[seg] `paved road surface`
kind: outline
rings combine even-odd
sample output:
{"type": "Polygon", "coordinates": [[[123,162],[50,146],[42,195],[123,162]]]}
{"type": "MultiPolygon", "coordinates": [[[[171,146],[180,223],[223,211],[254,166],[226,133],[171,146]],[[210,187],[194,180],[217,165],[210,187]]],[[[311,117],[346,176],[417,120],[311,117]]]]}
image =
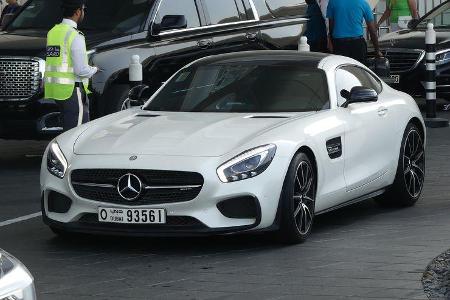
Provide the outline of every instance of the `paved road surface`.
{"type": "MultiPolygon", "coordinates": [[[[420,281],[423,271],[431,259],[450,247],[450,129],[436,129],[428,131],[427,178],[422,200],[414,207],[406,209],[380,209],[371,200],[318,217],[313,234],[306,244],[291,246],[279,245],[262,236],[244,236],[168,239],[80,238],[68,241],[56,237],[36,218],[0,228],[0,246],[15,255],[27,265],[35,277],[39,299],[78,299],[230,299],[338,299],[343,298],[366,299],[426,299],[420,281]]],[[[12,142],[0,141],[0,222],[39,211],[39,156],[46,144],[39,142],[12,142]]]]}

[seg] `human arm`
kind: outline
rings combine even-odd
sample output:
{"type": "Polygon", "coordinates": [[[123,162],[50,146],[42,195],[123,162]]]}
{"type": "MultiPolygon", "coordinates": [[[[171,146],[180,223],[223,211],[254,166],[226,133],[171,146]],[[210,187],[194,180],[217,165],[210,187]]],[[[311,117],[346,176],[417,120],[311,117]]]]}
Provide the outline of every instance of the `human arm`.
{"type": "Polygon", "coordinates": [[[388,7],[387,7],[380,19],[377,23],[377,25],[378,27],[390,17],[391,13],[391,9],[388,7]]]}
{"type": "Polygon", "coordinates": [[[329,53],[333,53],[334,51],[333,43],[332,34],[334,27],[334,20],[332,19],[328,19],[328,24],[329,22],[328,28],[329,26],[329,32],[327,36],[327,46],[329,53]]]}
{"type": "Polygon", "coordinates": [[[370,38],[375,50],[375,53],[377,57],[382,57],[382,53],[380,51],[378,40],[377,30],[375,22],[371,21],[373,22],[366,22],[367,24],[367,28],[369,32],[370,38]]]}
{"type": "Polygon", "coordinates": [[[85,41],[84,37],[80,34],[78,34],[72,43],[71,50],[72,57],[74,70],[75,75],[81,78],[91,78],[94,74],[98,72],[98,68],[89,66],[86,60],[86,48],[85,41]]]}
{"type": "Polygon", "coordinates": [[[411,15],[413,19],[419,19],[419,14],[417,9],[417,5],[415,0],[408,0],[408,3],[411,15]]]}

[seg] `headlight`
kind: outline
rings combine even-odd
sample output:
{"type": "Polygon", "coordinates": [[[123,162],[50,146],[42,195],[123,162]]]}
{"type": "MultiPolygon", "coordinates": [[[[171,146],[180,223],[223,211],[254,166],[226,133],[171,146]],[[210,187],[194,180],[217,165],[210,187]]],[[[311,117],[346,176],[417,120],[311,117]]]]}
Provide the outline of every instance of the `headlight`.
{"type": "Polygon", "coordinates": [[[62,179],[65,175],[68,166],[67,161],[57,143],[56,142],[52,142],[49,149],[47,157],[47,168],[50,173],[55,176],[62,179]]]}
{"type": "Polygon", "coordinates": [[[438,64],[442,64],[449,63],[450,61],[450,51],[446,50],[447,51],[441,51],[436,53],[436,63],[438,64]]]}
{"type": "Polygon", "coordinates": [[[34,280],[32,276],[23,264],[20,263],[17,259],[5,252],[0,250],[0,300],[35,300],[36,298],[34,284],[34,280]]]}
{"type": "Polygon", "coordinates": [[[244,152],[220,166],[217,170],[218,175],[220,180],[225,183],[238,181],[254,177],[265,171],[272,161],[276,152],[276,146],[272,144],[258,147],[244,152]]]}

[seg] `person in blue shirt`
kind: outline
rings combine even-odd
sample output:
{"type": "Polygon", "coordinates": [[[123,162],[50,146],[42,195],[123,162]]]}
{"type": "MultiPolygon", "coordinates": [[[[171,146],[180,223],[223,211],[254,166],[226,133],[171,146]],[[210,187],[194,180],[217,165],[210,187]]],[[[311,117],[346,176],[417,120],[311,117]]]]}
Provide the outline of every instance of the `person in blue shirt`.
{"type": "Polygon", "coordinates": [[[305,34],[308,40],[308,44],[310,45],[310,50],[314,52],[327,52],[327,32],[325,20],[322,13],[321,9],[317,0],[306,0],[307,6],[308,4],[307,13],[308,19],[307,24],[307,28],[305,34]]]}
{"type": "Polygon", "coordinates": [[[379,49],[377,32],[372,11],[369,4],[366,0],[330,0],[327,9],[327,17],[329,20],[329,28],[333,46],[334,53],[340,55],[347,56],[366,64],[367,56],[367,45],[364,36],[363,22],[366,22],[370,37],[376,52],[376,56],[381,57],[382,55],[379,49]]]}

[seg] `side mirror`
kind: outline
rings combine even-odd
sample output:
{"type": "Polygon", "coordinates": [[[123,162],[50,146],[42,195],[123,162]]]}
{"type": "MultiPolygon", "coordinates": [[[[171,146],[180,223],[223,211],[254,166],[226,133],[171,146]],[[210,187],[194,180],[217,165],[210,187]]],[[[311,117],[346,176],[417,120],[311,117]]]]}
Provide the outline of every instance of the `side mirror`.
{"type": "Polygon", "coordinates": [[[151,96],[152,95],[150,87],[146,85],[142,84],[134,87],[129,91],[128,97],[131,106],[139,106],[145,104],[145,103],[151,96]]]}
{"type": "Polygon", "coordinates": [[[376,102],[378,99],[378,95],[376,91],[370,88],[363,87],[359,86],[355,87],[353,87],[349,93],[347,90],[343,90],[340,92],[341,96],[347,100],[347,101],[341,106],[345,108],[349,105],[353,103],[361,103],[376,102]]]}
{"type": "Polygon", "coordinates": [[[154,24],[153,27],[153,34],[157,35],[158,34],[164,31],[180,29],[186,29],[187,27],[187,20],[185,16],[183,15],[165,15],[162,19],[161,23],[159,24],[154,24]]]}

